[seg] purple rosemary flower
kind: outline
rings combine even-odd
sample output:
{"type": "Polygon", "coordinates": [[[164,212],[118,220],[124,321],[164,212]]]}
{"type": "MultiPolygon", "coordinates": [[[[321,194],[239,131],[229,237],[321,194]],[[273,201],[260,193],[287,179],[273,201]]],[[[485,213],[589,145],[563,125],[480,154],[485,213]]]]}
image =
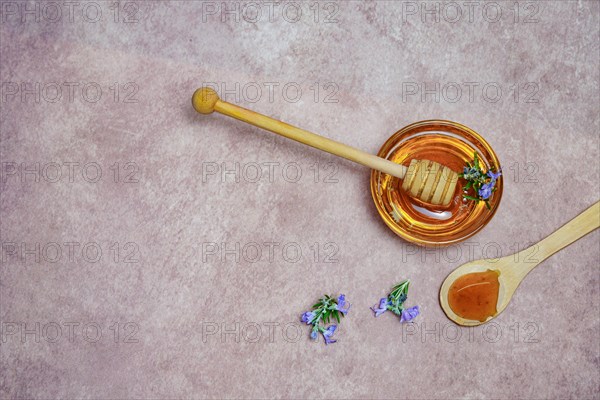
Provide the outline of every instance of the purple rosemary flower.
{"type": "Polygon", "coordinates": [[[351,305],[347,302],[345,300],[345,296],[346,295],[342,294],[338,297],[336,308],[338,310],[344,314],[348,314],[347,313],[349,310],[351,305]]]}
{"type": "Polygon", "coordinates": [[[413,307],[409,308],[402,311],[400,322],[408,322],[412,320],[418,316],[419,314],[419,309],[418,305],[413,307]]]}
{"type": "Polygon", "coordinates": [[[301,321],[307,324],[308,325],[312,324],[312,321],[315,315],[315,313],[310,311],[302,314],[301,321]]]}
{"type": "Polygon", "coordinates": [[[331,325],[324,331],[323,332],[323,336],[325,340],[325,344],[335,343],[337,341],[332,339],[331,339],[337,327],[336,325],[331,325]]]}
{"type": "Polygon", "coordinates": [[[310,337],[312,340],[316,340],[317,338],[317,330],[312,330],[310,336],[310,337]]]}
{"type": "Polygon", "coordinates": [[[486,200],[490,197],[492,193],[492,189],[494,188],[495,182],[494,180],[491,181],[481,186],[479,190],[478,189],[478,194],[481,199],[486,200]]]}
{"type": "Polygon", "coordinates": [[[491,178],[491,182],[495,182],[501,175],[501,170],[500,170],[496,173],[495,173],[490,170],[490,171],[487,172],[487,175],[491,178]]]}
{"type": "Polygon", "coordinates": [[[387,298],[381,298],[379,304],[377,308],[371,307],[372,311],[376,312],[375,313],[375,317],[377,317],[384,313],[387,309],[388,302],[387,298]]]}

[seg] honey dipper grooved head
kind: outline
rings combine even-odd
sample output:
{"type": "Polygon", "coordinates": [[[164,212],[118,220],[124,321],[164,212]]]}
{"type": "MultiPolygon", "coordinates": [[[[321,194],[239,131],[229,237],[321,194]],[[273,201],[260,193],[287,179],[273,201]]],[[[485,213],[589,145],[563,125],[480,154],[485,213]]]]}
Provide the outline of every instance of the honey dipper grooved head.
{"type": "Polygon", "coordinates": [[[196,90],[193,95],[192,99],[192,103],[195,110],[200,113],[205,114],[209,114],[213,112],[215,105],[219,99],[218,93],[212,89],[207,87],[203,87],[196,90]]]}
{"type": "Polygon", "coordinates": [[[450,204],[454,195],[458,180],[458,174],[449,168],[435,162],[427,160],[419,160],[413,159],[410,164],[403,181],[402,188],[412,196],[430,204],[446,206],[450,204]]]}

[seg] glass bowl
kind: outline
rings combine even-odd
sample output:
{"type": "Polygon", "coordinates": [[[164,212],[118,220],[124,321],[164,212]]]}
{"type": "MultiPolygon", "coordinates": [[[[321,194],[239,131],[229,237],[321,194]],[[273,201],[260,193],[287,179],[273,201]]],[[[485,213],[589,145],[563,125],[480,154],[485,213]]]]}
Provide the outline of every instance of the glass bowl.
{"type": "MultiPolygon", "coordinates": [[[[371,176],[371,193],[379,214],[388,227],[399,236],[408,241],[423,246],[438,246],[450,245],[464,240],[474,235],[490,221],[499,206],[503,190],[503,177],[499,178],[496,184],[497,189],[489,199],[489,210],[484,203],[463,199],[462,194],[465,181],[460,178],[453,198],[449,206],[433,206],[412,197],[401,189],[402,181],[385,173],[373,170],[371,176]]],[[[379,151],[378,156],[408,166],[413,158],[435,161],[460,173],[467,161],[472,163],[475,151],[485,172],[493,167],[495,172],[500,169],[498,158],[489,144],[477,133],[471,129],[458,123],[444,120],[428,120],[414,123],[403,128],[388,139],[379,151]]]]}

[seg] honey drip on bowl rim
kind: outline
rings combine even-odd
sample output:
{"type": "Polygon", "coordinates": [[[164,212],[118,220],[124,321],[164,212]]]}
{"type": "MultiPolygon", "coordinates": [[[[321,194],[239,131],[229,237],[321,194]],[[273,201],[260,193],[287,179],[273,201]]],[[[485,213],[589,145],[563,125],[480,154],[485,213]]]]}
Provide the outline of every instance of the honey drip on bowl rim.
{"type": "Polygon", "coordinates": [[[477,320],[484,323],[489,317],[493,317],[497,312],[497,304],[499,292],[499,271],[492,270],[488,270],[484,272],[469,273],[461,276],[454,281],[451,286],[448,293],[448,303],[453,312],[464,319],[477,320]]]}

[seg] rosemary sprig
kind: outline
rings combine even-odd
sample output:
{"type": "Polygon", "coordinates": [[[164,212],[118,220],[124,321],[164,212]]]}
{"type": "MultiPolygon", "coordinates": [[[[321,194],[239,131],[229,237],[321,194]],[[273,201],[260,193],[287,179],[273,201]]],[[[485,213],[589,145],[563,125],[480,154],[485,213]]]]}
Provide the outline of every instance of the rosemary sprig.
{"type": "Polygon", "coordinates": [[[399,316],[401,322],[408,322],[415,318],[419,313],[419,307],[417,306],[405,309],[404,304],[407,298],[407,295],[410,282],[409,280],[405,280],[393,287],[392,291],[388,295],[387,297],[381,298],[378,306],[371,307],[372,311],[374,311],[376,318],[388,310],[399,316]]]}
{"type": "Polygon", "coordinates": [[[477,202],[481,201],[485,202],[486,207],[490,210],[489,200],[493,192],[497,191],[496,183],[501,175],[501,168],[495,174],[492,168],[486,172],[483,171],[479,161],[477,152],[474,152],[473,163],[466,162],[466,166],[463,168],[463,172],[459,174],[459,177],[465,179],[467,183],[463,188],[463,198],[469,200],[477,202]],[[473,193],[471,195],[467,193],[473,193]]]}
{"type": "Polygon", "coordinates": [[[312,306],[313,310],[303,313],[301,317],[301,321],[307,324],[313,326],[310,335],[311,339],[316,340],[319,332],[323,335],[326,344],[336,343],[336,340],[331,339],[331,338],[337,328],[335,324],[325,328],[324,324],[329,324],[332,318],[339,324],[340,322],[340,316],[344,317],[350,309],[350,305],[346,300],[344,294],[341,294],[336,300],[328,295],[324,295],[319,301],[312,306]]]}

